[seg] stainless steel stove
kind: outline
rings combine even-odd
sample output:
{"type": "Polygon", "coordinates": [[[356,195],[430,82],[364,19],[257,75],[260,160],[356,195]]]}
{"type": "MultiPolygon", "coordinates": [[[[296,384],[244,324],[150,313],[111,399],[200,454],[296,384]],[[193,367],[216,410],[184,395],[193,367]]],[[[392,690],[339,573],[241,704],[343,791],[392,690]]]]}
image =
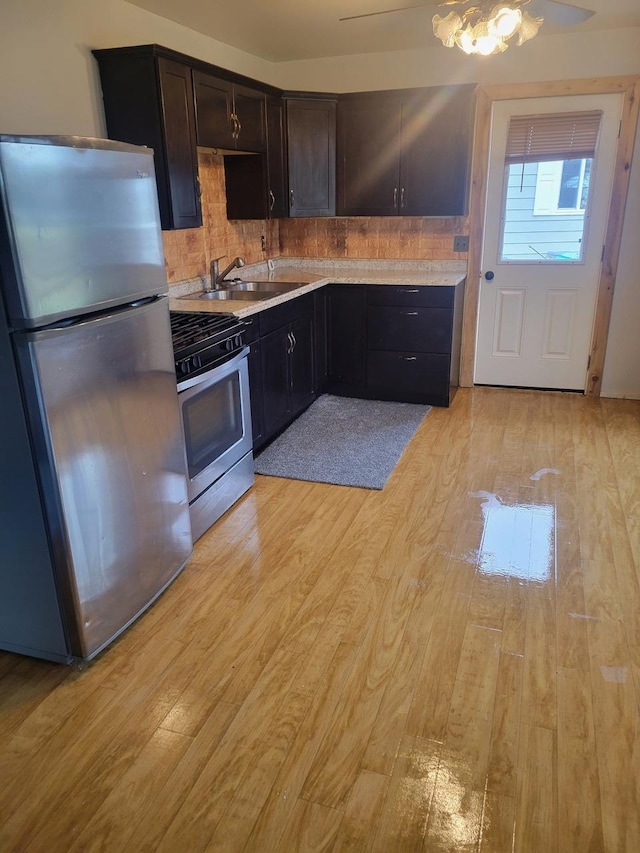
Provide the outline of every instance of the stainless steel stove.
{"type": "Polygon", "coordinates": [[[242,321],[231,314],[185,312],[171,312],[171,324],[178,392],[184,431],[191,522],[194,541],[201,537],[218,518],[250,488],[254,481],[250,403],[247,358],[249,349],[244,343],[242,321]]]}

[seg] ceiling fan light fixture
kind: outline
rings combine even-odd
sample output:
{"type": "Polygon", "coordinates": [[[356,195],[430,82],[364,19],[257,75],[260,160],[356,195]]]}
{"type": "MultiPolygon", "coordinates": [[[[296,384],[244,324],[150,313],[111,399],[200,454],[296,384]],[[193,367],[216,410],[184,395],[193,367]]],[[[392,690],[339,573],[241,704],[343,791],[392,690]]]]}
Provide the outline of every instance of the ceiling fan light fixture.
{"type": "Polygon", "coordinates": [[[467,54],[492,55],[505,51],[509,45],[509,40],[516,36],[516,42],[519,46],[536,35],[544,19],[539,17],[534,18],[519,8],[529,0],[513,0],[497,4],[481,1],[464,11],[461,15],[453,11],[446,16],[435,15],[432,20],[434,34],[447,47],[457,46],[467,54]]]}

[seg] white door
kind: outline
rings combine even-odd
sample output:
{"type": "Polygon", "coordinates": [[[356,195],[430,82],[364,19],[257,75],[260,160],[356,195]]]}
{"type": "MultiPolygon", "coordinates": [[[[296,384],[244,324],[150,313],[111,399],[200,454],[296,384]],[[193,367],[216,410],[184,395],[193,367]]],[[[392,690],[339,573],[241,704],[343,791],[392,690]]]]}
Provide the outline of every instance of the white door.
{"type": "Polygon", "coordinates": [[[590,95],[528,99],[496,102],[493,107],[486,204],[474,382],[480,384],[575,390],[585,390],[596,300],[623,101],[623,95],[590,95]],[[589,113],[598,115],[597,139],[592,157],[552,159],[548,156],[507,163],[507,143],[513,146],[514,126],[565,114],[585,116],[589,113]]]}

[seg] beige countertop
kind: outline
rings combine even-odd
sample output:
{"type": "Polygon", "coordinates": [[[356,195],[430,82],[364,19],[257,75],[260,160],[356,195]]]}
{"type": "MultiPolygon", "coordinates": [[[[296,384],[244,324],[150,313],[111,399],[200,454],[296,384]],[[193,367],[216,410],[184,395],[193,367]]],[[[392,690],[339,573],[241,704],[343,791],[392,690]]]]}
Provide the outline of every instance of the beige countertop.
{"type": "Polygon", "coordinates": [[[292,291],[259,301],[251,302],[236,300],[213,300],[188,298],[191,293],[196,294],[202,290],[202,282],[198,279],[170,286],[170,310],[210,313],[230,312],[240,318],[257,313],[319,288],[329,283],[430,287],[437,286],[457,286],[465,280],[467,266],[458,262],[364,261],[326,261],[302,259],[291,262],[275,261],[275,270],[269,271],[265,263],[242,269],[242,278],[246,281],[263,281],[300,282],[301,286],[292,291]]]}

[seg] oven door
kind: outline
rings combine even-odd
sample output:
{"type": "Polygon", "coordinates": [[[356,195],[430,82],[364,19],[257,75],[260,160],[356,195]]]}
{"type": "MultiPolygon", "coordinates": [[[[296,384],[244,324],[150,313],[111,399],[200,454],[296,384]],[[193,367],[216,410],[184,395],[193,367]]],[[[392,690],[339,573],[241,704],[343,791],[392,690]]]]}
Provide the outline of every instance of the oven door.
{"type": "Polygon", "coordinates": [[[249,351],[246,347],[230,360],[196,377],[186,379],[178,384],[178,394],[184,430],[189,499],[190,503],[252,449],[252,438],[247,355],[249,351]]]}

